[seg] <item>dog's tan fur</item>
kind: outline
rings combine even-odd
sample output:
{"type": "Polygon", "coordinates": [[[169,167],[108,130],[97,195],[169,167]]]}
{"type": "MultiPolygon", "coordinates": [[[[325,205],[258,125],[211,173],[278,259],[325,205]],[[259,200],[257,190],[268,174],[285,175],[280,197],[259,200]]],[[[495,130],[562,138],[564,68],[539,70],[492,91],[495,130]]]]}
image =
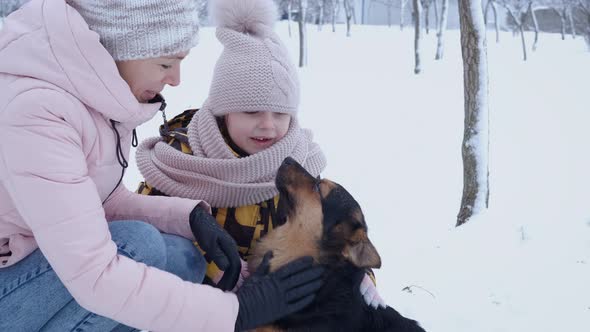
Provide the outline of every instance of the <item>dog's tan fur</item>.
{"type": "MultiPolygon", "coordinates": [[[[248,260],[249,270],[254,271],[261,261],[265,253],[269,251],[273,251],[273,257],[270,263],[270,271],[274,271],[287,263],[304,256],[312,256],[317,263],[320,257],[319,242],[323,232],[322,221],[323,217],[319,191],[315,192],[301,185],[299,189],[297,205],[302,208],[297,208],[294,215],[288,216],[288,222],[269,233],[262,241],[257,244],[248,260]]],[[[320,191],[323,196],[328,195],[335,185],[325,179],[320,185],[320,191]]]]}

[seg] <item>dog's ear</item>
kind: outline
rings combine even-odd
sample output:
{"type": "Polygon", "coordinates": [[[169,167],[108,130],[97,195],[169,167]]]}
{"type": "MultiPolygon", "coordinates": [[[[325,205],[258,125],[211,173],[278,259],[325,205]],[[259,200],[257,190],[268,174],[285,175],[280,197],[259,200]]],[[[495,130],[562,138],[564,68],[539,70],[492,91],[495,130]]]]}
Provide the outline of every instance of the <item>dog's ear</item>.
{"type": "Polygon", "coordinates": [[[354,244],[347,245],[344,249],[343,254],[348,260],[356,266],[360,268],[381,268],[381,260],[379,255],[374,245],[370,242],[368,238],[361,241],[354,244]]]}

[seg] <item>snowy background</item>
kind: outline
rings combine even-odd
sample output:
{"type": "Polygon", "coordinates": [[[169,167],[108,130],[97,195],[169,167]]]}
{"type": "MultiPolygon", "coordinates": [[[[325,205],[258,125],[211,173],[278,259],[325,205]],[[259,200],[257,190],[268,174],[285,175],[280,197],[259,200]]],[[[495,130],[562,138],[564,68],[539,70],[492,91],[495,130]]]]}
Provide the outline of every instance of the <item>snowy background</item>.
{"type": "MultiPolygon", "coordinates": [[[[458,30],[447,31],[445,59],[434,62],[435,34],[426,35],[423,45],[423,74],[413,75],[413,30],[372,26],[354,26],[352,38],[345,37],[344,26],[339,25],[335,34],[328,27],[321,32],[309,25],[309,66],[300,70],[302,90],[301,122],[312,131],[328,157],[328,166],[323,176],[340,183],[352,193],[362,206],[369,226],[369,235],[381,254],[383,266],[377,273],[379,291],[389,304],[405,315],[417,319],[429,332],[546,331],[590,331],[590,121],[590,55],[582,38],[561,40],[559,35],[541,34],[538,51],[529,53],[529,61],[522,62],[520,39],[505,31],[499,44],[495,44],[493,32],[489,31],[490,135],[490,209],[459,228],[454,227],[462,193],[461,144],[464,118],[461,57],[458,30]]],[[[221,50],[212,28],[203,28],[200,42],[183,64],[181,87],[165,89],[169,118],[190,107],[199,107],[206,97],[214,63],[221,50]]],[[[291,52],[293,60],[298,60],[298,38],[289,38],[286,23],[281,23],[277,28],[291,52]]],[[[156,135],[161,118],[157,117],[138,129],[140,139],[156,135]]],[[[124,180],[126,186],[134,191],[141,178],[133,160],[124,180]]],[[[533,35],[527,34],[530,46],[533,35]]]]}
{"type": "MultiPolygon", "coordinates": [[[[461,57],[458,30],[450,30],[447,34],[445,59],[435,62],[435,33],[428,34],[423,43],[423,74],[413,75],[413,30],[372,26],[354,26],[352,38],[345,37],[344,26],[338,26],[335,34],[327,27],[321,32],[309,25],[309,66],[300,70],[302,91],[301,122],[312,131],[328,157],[328,166],[323,176],[340,183],[352,193],[362,206],[369,226],[369,234],[382,256],[383,267],[377,271],[378,289],[387,302],[405,315],[419,320],[428,332],[525,332],[590,331],[590,105],[590,55],[582,38],[561,40],[558,34],[541,34],[538,51],[530,53],[529,61],[522,62],[520,39],[505,31],[499,44],[494,43],[494,31],[489,31],[490,113],[490,209],[459,228],[454,227],[462,193],[461,144],[464,118],[461,57]]],[[[163,91],[169,103],[169,118],[187,108],[200,106],[206,97],[214,63],[221,49],[211,28],[204,28],[200,42],[183,64],[181,86],[163,91]]],[[[298,37],[288,37],[286,22],[277,27],[295,62],[298,56],[298,37]]],[[[162,118],[158,116],[138,129],[140,139],[155,135],[162,118]]],[[[124,183],[131,189],[135,189],[141,177],[133,163],[124,183]]]]}

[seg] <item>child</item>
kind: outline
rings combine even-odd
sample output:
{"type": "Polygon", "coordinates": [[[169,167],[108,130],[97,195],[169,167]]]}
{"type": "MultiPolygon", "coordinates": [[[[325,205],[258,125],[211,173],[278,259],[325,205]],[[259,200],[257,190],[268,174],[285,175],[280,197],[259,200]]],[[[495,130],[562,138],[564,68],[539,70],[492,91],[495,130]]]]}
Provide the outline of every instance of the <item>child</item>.
{"type": "MultiPolygon", "coordinates": [[[[326,158],[317,144],[313,142],[311,131],[300,128],[297,118],[299,99],[299,84],[295,67],[290,60],[286,49],[272,28],[277,12],[276,6],[272,0],[229,0],[215,2],[211,12],[218,26],[216,36],[225,48],[217,61],[208,98],[200,110],[188,110],[160,127],[161,138],[152,138],[142,143],[137,152],[138,166],[146,181],[141,184],[138,192],[150,195],[166,195],[206,200],[213,208],[213,214],[219,223],[237,242],[241,257],[245,259],[260,237],[271,231],[277,222],[276,209],[279,197],[274,182],[277,169],[286,157],[294,157],[311,175],[318,176],[326,165],[326,158]]],[[[223,273],[208,259],[207,281],[216,284],[223,273]]],[[[373,294],[370,300],[378,300],[373,294]]]]}

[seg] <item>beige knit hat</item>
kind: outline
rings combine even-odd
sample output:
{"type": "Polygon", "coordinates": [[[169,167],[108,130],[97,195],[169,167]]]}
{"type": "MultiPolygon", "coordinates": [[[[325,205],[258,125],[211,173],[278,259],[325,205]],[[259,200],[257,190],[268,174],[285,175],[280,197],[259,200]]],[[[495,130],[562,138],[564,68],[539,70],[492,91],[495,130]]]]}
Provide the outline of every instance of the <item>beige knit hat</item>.
{"type": "Polygon", "coordinates": [[[295,115],[299,104],[299,84],[295,67],[290,59],[286,48],[273,30],[273,25],[278,16],[276,4],[271,0],[212,0],[210,12],[214,22],[217,26],[216,36],[223,45],[224,49],[216,64],[208,98],[203,107],[209,108],[214,115],[218,116],[234,112],[257,111],[266,111],[284,113],[295,115]]]}
{"type": "Polygon", "coordinates": [[[98,33],[102,44],[113,57],[117,61],[153,58],[172,55],[189,50],[198,43],[198,15],[197,0],[68,0],[68,3],[78,11],[88,24],[90,29],[98,33]]]}

